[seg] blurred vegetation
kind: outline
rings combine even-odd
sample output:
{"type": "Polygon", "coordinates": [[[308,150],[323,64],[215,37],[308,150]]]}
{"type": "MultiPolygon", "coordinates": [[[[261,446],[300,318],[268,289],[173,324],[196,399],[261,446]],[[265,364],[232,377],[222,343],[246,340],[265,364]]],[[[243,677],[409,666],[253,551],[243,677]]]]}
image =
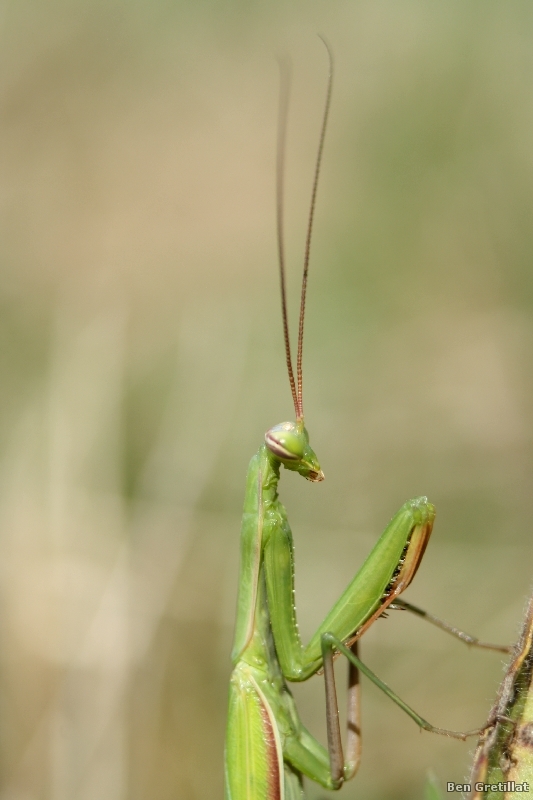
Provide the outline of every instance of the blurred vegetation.
{"type": "MultiPolygon", "coordinates": [[[[294,323],[307,211],[327,67],[318,31],[333,43],[337,73],[315,225],[305,349],[306,422],[328,480],[317,487],[286,474],[281,486],[296,540],[297,602],[303,636],[308,636],[348,581],[395,510],[408,498],[426,493],[439,509],[433,539],[407,599],[487,640],[512,642],[531,578],[533,362],[533,6],[529,3],[340,0],[300,3],[35,2],[20,0],[1,8],[1,104],[0,527],[0,800],[200,800],[222,796],[222,754],[237,573],[239,521],[246,468],[267,427],[293,415],[283,359],[277,280],[274,211],[274,155],[278,81],[276,53],[289,52],[295,65],[288,148],[287,229],[294,323]]],[[[371,667],[426,718],[443,728],[468,729],[483,723],[502,672],[499,655],[474,652],[403,614],[392,614],[366,635],[362,653],[371,667]]],[[[365,686],[363,763],[355,781],[342,790],[342,798],[405,800],[423,796],[426,770],[432,767],[440,783],[464,780],[472,746],[424,735],[371,686],[365,686]]],[[[318,677],[295,691],[306,724],[324,738],[322,685],[318,677]]],[[[328,794],[308,785],[310,800],[328,794]]]]}

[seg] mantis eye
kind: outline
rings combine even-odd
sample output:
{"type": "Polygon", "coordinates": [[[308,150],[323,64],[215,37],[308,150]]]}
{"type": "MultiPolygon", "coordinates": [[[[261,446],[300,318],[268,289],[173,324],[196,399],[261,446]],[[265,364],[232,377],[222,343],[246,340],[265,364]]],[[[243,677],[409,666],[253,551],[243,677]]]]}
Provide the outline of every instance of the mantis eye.
{"type": "Polygon", "coordinates": [[[295,422],[283,422],[273,427],[266,432],[265,437],[266,444],[270,451],[278,458],[285,461],[298,461],[302,459],[306,443],[305,435],[301,427],[297,426],[295,422]]]}

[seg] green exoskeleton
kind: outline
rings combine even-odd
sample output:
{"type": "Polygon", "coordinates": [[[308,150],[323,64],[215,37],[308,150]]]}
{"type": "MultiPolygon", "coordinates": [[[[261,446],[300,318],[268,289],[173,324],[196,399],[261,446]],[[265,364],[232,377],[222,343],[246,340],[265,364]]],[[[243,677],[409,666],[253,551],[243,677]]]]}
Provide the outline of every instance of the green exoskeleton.
{"type": "MultiPolygon", "coordinates": [[[[305,647],[300,640],[294,603],[294,565],[292,535],[285,509],[277,497],[281,466],[317,483],[325,478],[305,427],[302,397],[302,349],[305,301],[312,225],[319,171],[332,88],[332,60],[329,48],[330,74],[314,177],[306,242],[299,325],[296,378],[293,373],[287,318],[282,227],[283,160],[288,92],[281,92],[278,140],[277,188],[278,240],[283,324],[287,365],[296,419],[278,424],[267,430],[264,441],[248,467],[241,535],[238,604],[230,686],[225,762],[225,800],[293,800],[303,797],[302,776],[306,776],[328,789],[337,789],[357,771],[360,756],[359,671],[363,672],[412,717],[419,727],[464,739],[467,734],[435,729],[405,704],[357,658],[357,639],[388,607],[409,609],[446,628],[444,624],[398,599],[416,573],[432,530],[436,510],[424,496],[406,502],[394,516],[363,565],[305,647]],[[286,681],[304,681],[323,669],[326,688],[327,750],[302,725],[286,681]],[[348,718],[346,757],[341,744],[332,658],[340,652],[349,659],[348,718]]],[[[451,632],[472,644],[478,641],[451,628],[451,632]]]]}

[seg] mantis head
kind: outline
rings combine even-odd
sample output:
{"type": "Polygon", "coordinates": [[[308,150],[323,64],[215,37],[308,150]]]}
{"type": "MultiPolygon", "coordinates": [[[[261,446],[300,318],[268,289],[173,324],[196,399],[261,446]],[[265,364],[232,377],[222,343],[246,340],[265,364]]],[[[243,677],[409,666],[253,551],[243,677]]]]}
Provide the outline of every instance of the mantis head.
{"type": "Polygon", "coordinates": [[[321,469],[316,455],[310,446],[308,434],[302,419],[295,422],[284,422],[276,425],[267,431],[265,435],[265,442],[270,452],[289,470],[296,471],[308,480],[318,483],[324,479],[324,474],[321,469]]]}

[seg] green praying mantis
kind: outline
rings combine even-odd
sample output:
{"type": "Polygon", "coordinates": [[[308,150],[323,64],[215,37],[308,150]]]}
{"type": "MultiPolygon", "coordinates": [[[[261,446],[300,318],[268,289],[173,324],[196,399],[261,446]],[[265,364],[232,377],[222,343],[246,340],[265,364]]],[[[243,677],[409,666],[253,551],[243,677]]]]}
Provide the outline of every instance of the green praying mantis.
{"type": "Polygon", "coordinates": [[[277,169],[277,226],[282,314],[287,368],[296,420],[278,424],[266,431],[265,440],[249,464],[241,530],[240,567],[236,626],[232,658],[225,760],[225,800],[294,800],[303,798],[303,775],[332,791],[354,776],[359,765],[361,746],[359,673],[365,674],[423,729],[462,739],[478,733],[479,729],[463,733],[436,728],[421,717],[360,661],[357,648],[360,637],[387,608],[404,609],[424,617],[468,643],[507,651],[507,648],[484,644],[398,598],[414,577],[430,537],[435,516],[434,506],[423,496],[406,502],[392,519],[364,563],[305,647],[300,640],[294,602],[294,564],[292,534],[285,509],[277,497],[281,465],[315,483],[325,478],[305,427],[302,392],[302,354],[305,306],[311,237],[319,174],[332,91],[333,61],[330,47],[325,43],[329,58],[329,77],[313,182],[305,248],[298,334],[296,379],[292,367],[286,298],[283,235],[283,175],[288,91],[280,91],[277,169]],[[327,749],[303,726],[286,681],[304,681],[323,670],[326,693],[327,749]],[[342,745],[333,664],[337,654],[343,654],[349,662],[346,756],[342,745]]]}

